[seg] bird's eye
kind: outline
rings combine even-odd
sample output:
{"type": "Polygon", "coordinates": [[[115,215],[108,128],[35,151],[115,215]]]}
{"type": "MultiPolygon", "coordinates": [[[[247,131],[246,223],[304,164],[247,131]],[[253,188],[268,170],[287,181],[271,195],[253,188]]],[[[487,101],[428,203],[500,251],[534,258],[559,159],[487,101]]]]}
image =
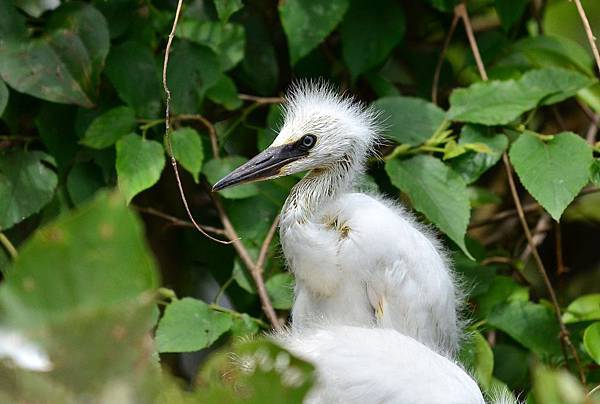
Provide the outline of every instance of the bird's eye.
{"type": "Polygon", "coordinates": [[[312,148],[315,144],[317,139],[315,135],[309,134],[305,135],[301,138],[301,144],[304,148],[308,149],[312,148]]]}

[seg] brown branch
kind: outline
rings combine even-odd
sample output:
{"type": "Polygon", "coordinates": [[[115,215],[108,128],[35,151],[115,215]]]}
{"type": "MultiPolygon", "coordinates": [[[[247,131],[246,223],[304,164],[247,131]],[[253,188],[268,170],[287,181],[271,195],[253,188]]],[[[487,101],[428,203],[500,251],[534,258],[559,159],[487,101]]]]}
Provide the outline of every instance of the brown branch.
{"type": "MultiPolygon", "coordinates": [[[[581,382],[585,385],[585,375],[577,352],[570,339],[568,330],[562,320],[561,309],[555,292],[536,247],[531,233],[528,226],[515,184],[512,172],[512,168],[507,154],[504,151],[502,158],[508,180],[509,186],[518,215],[521,224],[528,243],[531,248],[531,252],[537,265],[538,270],[543,279],[551,299],[560,329],[560,339],[569,349],[577,365],[581,382]]],[[[455,13],[461,16],[468,36],[473,55],[476,61],[482,80],[487,81],[488,77],[478,49],[477,43],[473,34],[465,4],[461,3],[455,7],[455,13]]],[[[568,367],[568,357],[564,351],[565,361],[568,367]]]]}
{"type": "Polygon", "coordinates": [[[165,118],[165,136],[171,163],[173,168],[180,195],[186,211],[190,220],[199,232],[208,238],[218,243],[227,244],[232,242],[218,239],[205,232],[195,220],[192,214],[187,201],[181,180],[175,157],[173,155],[173,151],[170,133],[170,129],[171,119],[170,112],[171,92],[167,83],[167,71],[169,59],[169,55],[172,43],[176,30],[181,11],[183,0],[178,0],[176,11],[171,31],[168,37],[163,64],[162,75],[162,82],[164,91],[166,95],[165,118]]]}
{"type": "Polygon", "coordinates": [[[269,247],[273,239],[279,224],[279,215],[274,220],[264,240],[262,245],[257,259],[256,266],[262,272],[264,271],[264,267],[269,247]]]}
{"type": "MultiPolygon", "coordinates": [[[[150,207],[146,207],[134,206],[137,211],[150,215],[161,218],[167,221],[171,224],[175,226],[185,227],[192,228],[196,228],[192,222],[186,221],[176,217],[160,211],[150,207]]],[[[226,232],[222,229],[206,225],[200,225],[201,228],[206,231],[215,234],[226,236],[226,232]]]]}
{"type": "Polygon", "coordinates": [[[584,26],[588,41],[592,50],[596,63],[599,72],[600,74],[600,54],[598,48],[596,44],[596,39],[592,31],[590,26],[589,21],[585,13],[583,6],[581,4],[580,0],[572,0],[575,4],[580,17],[584,26]]]}
{"type": "Polygon", "coordinates": [[[233,246],[243,263],[247,268],[254,281],[261,305],[263,311],[269,320],[274,329],[281,330],[281,325],[273,307],[267,292],[262,274],[262,268],[254,263],[247,250],[239,238],[232,224],[229,219],[223,206],[217,195],[213,195],[213,200],[223,224],[225,232],[232,242],[233,246]]]}
{"type": "Polygon", "coordinates": [[[600,121],[600,115],[598,114],[594,114],[591,122],[586,133],[586,140],[590,145],[594,146],[596,142],[596,137],[598,132],[600,121]]]}
{"type": "Polygon", "coordinates": [[[239,93],[238,96],[241,100],[254,102],[258,104],[280,104],[284,102],[284,98],[280,97],[263,97],[239,93]]]}
{"type": "Polygon", "coordinates": [[[452,21],[450,28],[444,40],[443,46],[437,62],[433,78],[431,98],[433,103],[437,105],[437,99],[439,80],[443,63],[450,43],[453,36],[458,23],[459,18],[458,14],[455,14],[452,21]]]}
{"type": "Polygon", "coordinates": [[[219,159],[219,148],[217,135],[216,130],[213,124],[207,119],[203,116],[198,114],[184,114],[173,117],[172,121],[190,120],[197,121],[201,123],[208,130],[211,143],[212,151],[214,159],[219,159]]]}
{"type": "Polygon", "coordinates": [[[547,236],[547,230],[549,230],[550,221],[550,217],[545,211],[540,217],[537,222],[532,233],[532,243],[528,243],[524,250],[521,254],[519,258],[522,262],[527,261],[535,248],[543,243],[547,236]]]}
{"type": "MultiPolygon", "coordinates": [[[[542,277],[551,299],[551,300],[560,329],[560,338],[570,351],[577,365],[580,380],[585,385],[585,375],[577,352],[570,339],[569,332],[562,320],[561,310],[555,292],[536,247],[525,217],[518,194],[512,173],[512,169],[507,155],[505,152],[502,157],[506,171],[511,192],[518,214],[522,226],[529,245],[531,246],[531,252],[537,265],[538,271],[542,277]]],[[[568,367],[568,357],[565,351],[565,361],[568,367]]]]}
{"type": "Polygon", "coordinates": [[[487,73],[484,66],[473,31],[472,27],[466,7],[465,3],[460,3],[455,7],[454,11],[455,15],[456,15],[462,19],[474,58],[482,80],[487,81],[488,79],[487,73]]]}

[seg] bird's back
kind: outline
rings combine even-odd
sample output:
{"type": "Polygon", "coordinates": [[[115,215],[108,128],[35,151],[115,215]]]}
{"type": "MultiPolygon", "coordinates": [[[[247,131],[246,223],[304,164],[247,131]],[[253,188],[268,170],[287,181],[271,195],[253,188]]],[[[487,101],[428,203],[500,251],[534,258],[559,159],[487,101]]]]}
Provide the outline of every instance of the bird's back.
{"type": "Polygon", "coordinates": [[[284,252],[297,279],[296,298],[292,314],[294,328],[303,328],[315,323],[363,325],[393,328],[420,341],[438,352],[453,355],[458,344],[459,328],[456,313],[457,294],[451,270],[436,239],[401,208],[379,197],[358,193],[342,193],[321,209],[318,215],[307,222],[283,228],[281,233],[284,252]]]}

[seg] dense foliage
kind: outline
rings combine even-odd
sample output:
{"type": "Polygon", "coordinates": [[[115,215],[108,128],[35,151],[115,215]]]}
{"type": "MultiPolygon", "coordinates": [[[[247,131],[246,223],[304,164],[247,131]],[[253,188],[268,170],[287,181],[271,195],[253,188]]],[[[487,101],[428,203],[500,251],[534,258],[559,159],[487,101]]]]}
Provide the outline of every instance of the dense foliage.
{"type": "MultiPolygon", "coordinates": [[[[256,290],[263,286],[279,318],[285,320],[292,303],[293,278],[287,272],[277,241],[270,242],[274,221],[296,177],[237,187],[212,195],[209,186],[270,143],[280,122],[280,97],[293,79],[322,77],[382,110],[390,142],[379,150],[384,159],[373,159],[360,187],[400,199],[441,232],[466,289],[465,316],[469,321],[461,357],[485,391],[506,388],[535,403],[584,403],[586,394],[600,384],[600,144],[596,139],[600,117],[600,85],[583,26],[574,4],[568,1],[474,0],[466,4],[483,64],[479,70],[453,0],[283,0],[185,0],[170,52],[167,80],[172,96],[170,142],[165,140],[165,93],[161,82],[164,52],[178,2],[171,0],[96,0],[88,1],[0,0],[0,401],[76,402],[93,396],[108,402],[240,402],[300,402],[313,380],[313,368],[266,340],[244,338],[271,328],[256,290]],[[187,215],[169,157],[170,150],[180,169],[181,184],[195,220],[212,236],[235,244],[219,244],[197,232],[187,215]],[[526,239],[508,183],[507,167],[514,169],[518,193],[533,240],[526,239]],[[558,301],[561,322],[536,258],[537,248],[558,301]]],[[[592,28],[600,36],[600,2],[582,1],[592,28]]]]}

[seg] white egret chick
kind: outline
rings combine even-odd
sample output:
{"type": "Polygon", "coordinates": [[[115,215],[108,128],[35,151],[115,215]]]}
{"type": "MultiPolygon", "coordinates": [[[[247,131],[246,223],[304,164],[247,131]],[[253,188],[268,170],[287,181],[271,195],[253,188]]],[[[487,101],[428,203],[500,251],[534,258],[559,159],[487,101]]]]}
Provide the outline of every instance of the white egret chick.
{"type": "Polygon", "coordinates": [[[303,82],[292,88],[284,106],[284,122],[274,142],[265,150],[215,184],[212,190],[219,190],[237,184],[274,178],[304,171],[309,172],[291,191],[281,212],[280,235],[283,251],[289,267],[296,279],[295,300],[292,310],[292,329],[297,330],[320,324],[392,328],[423,343],[437,352],[452,357],[457,348],[460,334],[456,311],[457,291],[452,272],[437,239],[400,206],[378,196],[355,192],[355,181],[363,172],[366,159],[372,152],[380,136],[378,113],[347,96],[339,96],[325,83],[303,82]]]}
{"type": "MultiPolygon", "coordinates": [[[[390,329],[380,329],[346,326],[330,326],[323,328],[314,328],[288,333],[280,333],[275,336],[277,341],[295,355],[316,365],[317,381],[304,400],[304,404],[324,404],[339,403],[350,404],[375,403],[430,404],[484,404],[484,398],[476,382],[458,365],[413,339],[390,329]]],[[[504,402],[498,397],[491,402],[504,402]]],[[[507,398],[506,403],[513,402],[507,398]]]]}

